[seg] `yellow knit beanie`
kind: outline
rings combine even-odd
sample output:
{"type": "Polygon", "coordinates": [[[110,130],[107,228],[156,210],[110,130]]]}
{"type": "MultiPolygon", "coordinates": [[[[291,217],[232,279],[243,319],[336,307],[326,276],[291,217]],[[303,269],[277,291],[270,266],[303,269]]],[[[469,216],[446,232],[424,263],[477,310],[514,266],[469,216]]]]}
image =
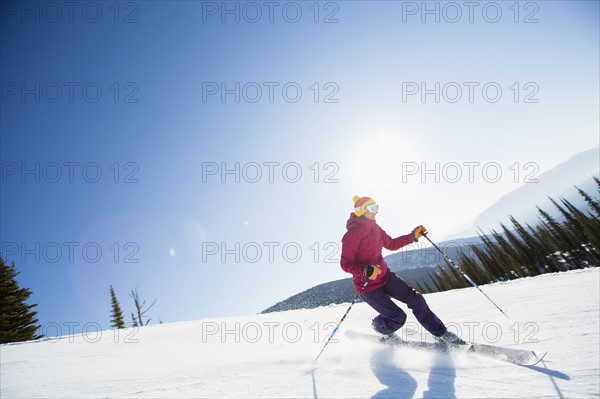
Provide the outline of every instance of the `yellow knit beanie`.
{"type": "Polygon", "coordinates": [[[356,194],[353,198],[354,206],[354,212],[356,216],[361,217],[366,211],[366,206],[377,203],[371,198],[369,197],[360,197],[356,194]]]}

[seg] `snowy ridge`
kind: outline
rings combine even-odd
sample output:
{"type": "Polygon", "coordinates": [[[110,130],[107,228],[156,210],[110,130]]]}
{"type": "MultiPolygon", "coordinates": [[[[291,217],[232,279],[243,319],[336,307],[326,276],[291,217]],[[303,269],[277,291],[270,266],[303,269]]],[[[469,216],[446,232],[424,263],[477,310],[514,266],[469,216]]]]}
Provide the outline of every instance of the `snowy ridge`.
{"type": "MultiPolygon", "coordinates": [[[[426,295],[429,304],[448,325],[469,340],[550,351],[545,360],[536,367],[520,367],[470,354],[443,355],[349,340],[341,332],[327,348],[315,368],[310,367],[327,335],[347,308],[347,304],[312,309],[150,326],[135,330],[90,332],[86,335],[66,336],[60,339],[1,346],[1,397],[229,397],[260,398],[297,397],[307,398],[423,397],[434,398],[561,397],[596,398],[600,395],[599,268],[558,273],[485,286],[484,290],[507,310],[510,320],[495,311],[474,288],[426,295]]],[[[357,303],[341,328],[367,332],[374,313],[366,304],[357,303]]],[[[413,316],[409,314],[409,322],[402,331],[413,339],[431,339],[416,326],[413,316]]]]}
{"type": "Polygon", "coordinates": [[[562,216],[556,209],[548,197],[558,200],[562,197],[567,199],[575,206],[582,209],[587,207],[585,202],[574,187],[575,185],[592,196],[598,192],[596,184],[592,177],[599,177],[598,161],[600,156],[600,148],[595,148],[574,155],[568,160],[543,173],[536,177],[535,184],[525,184],[503,196],[478,215],[471,228],[459,235],[472,233],[480,229],[484,231],[497,227],[501,223],[511,225],[508,216],[512,215],[522,224],[528,223],[534,225],[538,222],[537,206],[557,216],[558,220],[563,220],[562,216]]]}

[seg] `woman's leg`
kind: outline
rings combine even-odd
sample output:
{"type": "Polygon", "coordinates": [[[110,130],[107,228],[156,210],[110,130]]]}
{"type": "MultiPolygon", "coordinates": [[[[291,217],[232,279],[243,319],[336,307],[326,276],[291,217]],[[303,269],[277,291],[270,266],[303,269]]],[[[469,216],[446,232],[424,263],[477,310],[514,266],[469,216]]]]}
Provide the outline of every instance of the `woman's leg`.
{"type": "Polygon", "coordinates": [[[372,326],[378,332],[382,334],[390,334],[398,330],[405,324],[407,316],[404,311],[397,306],[386,293],[383,287],[374,291],[362,295],[363,300],[379,313],[379,315],[373,319],[372,326]]]}
{"type": "Polygon", "coordinates": [[[386,294],[406,304],[412,311],[415,317],[424,328],[433,335],[437,337],[442,335],[447,330],[444,324],[430,309],[422,295],[394,273],[390,271],[387,284],[383,288],[386,294]]]}

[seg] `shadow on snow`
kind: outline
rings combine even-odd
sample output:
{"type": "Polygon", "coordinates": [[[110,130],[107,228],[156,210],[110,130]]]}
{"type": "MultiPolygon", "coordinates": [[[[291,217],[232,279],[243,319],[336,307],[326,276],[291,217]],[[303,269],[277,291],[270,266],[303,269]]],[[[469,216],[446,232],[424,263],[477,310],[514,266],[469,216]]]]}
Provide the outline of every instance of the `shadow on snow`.
{"type": "MultiPolygon", "coordinates": [[[[410,398],[414,397],[417,389],[417,380],[395,363],[393,358],[396,351],[392,346],[375,350],[371,359],[371,369],[376,377],[386,388],[377,393],[372,397],[373,399],[392,398],[410,398]]],[[[454,385],[456,377],[456,371],[451,357],[446,354],[433,352],[433,365],[429,373],[427,390],[423,391],[423,398],[456,398],[454,385]]]]}

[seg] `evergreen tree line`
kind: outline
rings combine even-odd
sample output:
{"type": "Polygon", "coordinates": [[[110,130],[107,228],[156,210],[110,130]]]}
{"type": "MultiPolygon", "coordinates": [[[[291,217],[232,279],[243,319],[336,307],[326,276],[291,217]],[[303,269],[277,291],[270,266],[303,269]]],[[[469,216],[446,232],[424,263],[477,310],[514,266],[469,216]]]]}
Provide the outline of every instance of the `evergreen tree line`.
{"type": "MultiPolygon", "coordinates": [[[[537,207],[539,214],[539,223],[534,226],[520,224],[514,217],[510,216],[511,229],[501,223],[501,231],[494,230],[486,236],[482,231],[478,234],[483,244],[479,246],[471,246],[470,256],[460,252],[457,264],[459,268],[479,285],[534,276],[541,274],[600,266],[600,202],[579,188],[575,187],[589,206],[589,211],[581,211],[564,198],[559,201],[549,198],[565,219],[560,223],[547,212],[537,207]]],[[[429,274],[434,286],[423,282],[415,285],[424,293],[443,291],[471,286],[462,273],[454,268],[444,265],[437,268],[436,272],[429,274]]],[[[600,179],[593,177],[596,183],[600,192],[600,179]]]]}

